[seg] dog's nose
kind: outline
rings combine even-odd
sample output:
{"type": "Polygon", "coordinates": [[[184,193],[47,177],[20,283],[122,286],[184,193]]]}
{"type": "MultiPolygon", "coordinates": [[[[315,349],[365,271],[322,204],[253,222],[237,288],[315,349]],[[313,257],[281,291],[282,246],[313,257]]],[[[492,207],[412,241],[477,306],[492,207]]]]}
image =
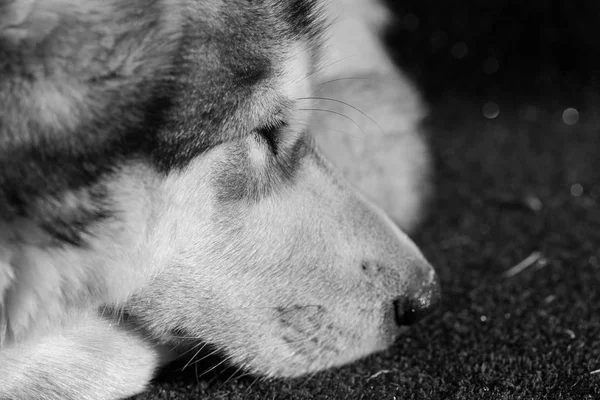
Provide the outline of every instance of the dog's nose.
{"type": "Polygon", "coordinates": [[[437,307],[441,301],[441,296],[440,285],[436,275],[432,280],[421,288],[416,295],[410,296],[403,296],[394,300],[394,307],[396,322],[398,326],[402,326],[411,325],[417,322],[433,312],[437,307]]]}

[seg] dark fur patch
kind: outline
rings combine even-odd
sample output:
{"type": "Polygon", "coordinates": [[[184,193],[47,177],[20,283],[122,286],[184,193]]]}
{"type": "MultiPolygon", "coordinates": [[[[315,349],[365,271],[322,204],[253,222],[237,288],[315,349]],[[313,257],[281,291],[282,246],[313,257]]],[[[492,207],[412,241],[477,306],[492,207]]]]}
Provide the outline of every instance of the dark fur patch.
{"type": "MultiPolygon", "coordinates": [[[[315,1],[237,0],[186,3],[182,19],[169,26],[168,10],[182,5],[161,0],[99,1],[81,3],[82,9],[65,9],[61,3],[35,3],[33,11],[13,29],[16,22],[0,17],[0,108],[4,111],[0,120],[0,223],[22,218],[32,221],[57,240],[74,245],[82,245],[81,235],[93,221],[109,216],[110,211],[44,216],[38,204],[57,201],[66,193],[85,190],[104,179],[133,157],[146,161],[163,173],[182,168],[208,149],[221,143],[251,134],[259,122],[252,119],[256,113],[255,92],[266,89],[283,59],[283,50],[296,40],[314,43],[320,26],[315,1]],[[57,115],[40,113],[37,101],[46,94],[43,107],[58,107],[57,115]],[[95,13],[82,12],[88,7],[98,7],[95,13]]],[[[291,179],[296,161],[293,156],[277,160],[282,180],[291,179]]],[[[254,189],[244,184],[250,198],[260,198],[264,188],[254,189]]],[[[17,1],[1,8],[8,16],[19,5],[17,1]]]]}
{"type": "Polygon", "coordinates": [[[94,218],[44,214],[44,205],[58,201],[67,193],[76,192],[82,193],[119,167],[121,163],[144,152],[156,128],[157,114],[154,100],[165,94],[165,78],[170,72],[171,60],[178,46],[178,31],[169,26],[165,5],[161,0],[145,1],[98,0],[71,4],[68,9],[62,2],[35,2],[27,13],[22,12],[27,2],[13,2],[2,6],[7,15],[20,16],[20,21],[0,19],[0,188],[0,222],[9,223],[16,218],[26,218],[68,242],[78,242],[73,232],[66,234],[56,226],[72,221],[81,225],[94,218]]]}
{"type": "Polygon", "coordinates": [[[213,184],[217,192],[217,199],[221,204],[225,204],[239,201],[250,202],[258,202],[287,186],[293,185],[295,178],[304,158],[313,153],[305,134],[288,149],[283,148],[276,154],[269,150],[265,149],[267,161],[265,166],[259,170],[252,166],[248,156],[248,149],[242,144],[232,146],[228,159],[220,169],[223,173],[217,175],[213,184]]]}
{"type": "Polygon", "coordinates": [[[102,222],[112,217],[113,213],[111,209],[96,205],[88,209],[81,207],[69,214],[61,214],[40,223],[40,227],[50,236],[56,246],[68,245],[78,247],[87,247],[87,237],[94,235],[93,228],[102,222]]]}
{"type": "Polygon", "coordinates": [[[66,246],[83,247],[87,246],[89,238],[93,237],[95,233],[94,229],[101,223],[114,217],[114,208],[110,200],[110,196],[101,183],[72,192],[66,192],[58,197],[47,197],[43,199],[39,199],[32,204],[21,203],[23,208],[20,212],[24,217],[14,218],[4,222],[0,225],[3,230],[8,230],[8,237],[11,242],[23,244],[54,248],[66,246]]]}
{"type": "Polygon", "coordinates": [[[291,26],[294,33],[301,37],[319,35],[322,31],[322,25],[319,23],[318,18],[319,12],[316,1],[312,0],[289,0],[287,1],[279,2],[283,9],[283,14],[285,17],[287,23],[291,26]]]}
{"type": "Polygon", "coordinates": [[[209,18],[201,15],[201,22],[196,19],[188,21],[186,47],[179,60],[177,69],[182,72],[176,79],[177,93],[173,110],[168,121],[159,132],[157,146],[154,151],[154,160],[163,172],[182,168],[205,150],[221,143],[250,134],[256,127],[250,117],[256,113],[250,97],[258,90],[265,90],[275,76],[277,65],[283,61],[284,49],[297,40],[314,43],[312,36],[317,29],[308,29],[308,25],[317,20],[312,6],[293,7],[285,2],[276,1],[244,2],[238,1],[236,7],[225,6],[209,18]],[[271,12],[270,7],[285,8],[286,12],[271,12]],[[294,14],[301,18],[295,21],[294,14]]]}

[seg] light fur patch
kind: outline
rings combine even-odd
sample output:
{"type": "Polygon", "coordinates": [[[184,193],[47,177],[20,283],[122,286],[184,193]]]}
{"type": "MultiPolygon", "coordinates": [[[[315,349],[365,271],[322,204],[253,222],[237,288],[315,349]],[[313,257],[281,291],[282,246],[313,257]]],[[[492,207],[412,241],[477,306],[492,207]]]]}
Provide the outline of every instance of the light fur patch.
{"type": "Polygon", "coordinates": [[[323,70],[318,74],[325,80],[335,77],[350,76],[363,73],[383,72],[388,73],[398,73],[389,56],[385,51],[380,42],[379,36],[388,20],[389,14],[379,0],[333,0],[325,2],[330,23],[330,27],[327,33],[322,62],[323,70]]]}
{"type": "Polygon", "coordinates": [[[15,400],[63,400],[67,399],[88,400],[112,400],[131,396],[143,390],[155,371],[164,350],[147,342],[141,334],[124,326],[115,326],[96,316],[83,314],[79,316],[79,321],[71,325],[68,330],[51,333],[32,342],[28,341],[0,352],[0,398],[15,400]]]}
{"type": "MultiPolygon", "coordinates": [[[[154,264],[147,261],[157,256],[145,243],[149,221],[151,217],[149,206],[153,200],[149,194],[153,178],[147,167],[135,163],[123,167],[117,178],[105,183],[118,212],[118,218],[112,218],[92,227],[90,234],[86,237],[87,245],[82,248],[52,247],[46,236],[37,227],[22,221],[15,221],[14,225],[4,227],[0,234],[0,290],[1,322],[5,329],[0,335],[3,340],[19,340],[31,335],[36,335],[72,319],[70,313],[84,307],[97,307],[103,304],[121,304],[133,293],[145,285],[154,275],[154,264]],[[13,235],[19,235],[29,241],[16,241],[13,235]]],[[[67,193],[65,201],[71,197],[67,193]]]]}
{"type": "Polygon", "coordinates": [[[310,116],[310,112],[296,112],[301,105],[306,108],[307,101],[305,100],[312,94],[313,88],[311,72],[312,62],[311,55],[303,43],[298,42],[288,51],[288,55],[282,65],[282,72],[279,78],[279,85],[283,94],[291,103],[290,108],[294,111],[288,115],[287,121],[290,126],[289,134],[283,135],[284,147],[288,147],[297,140],[298,133],[305,130],[310,116]]]}

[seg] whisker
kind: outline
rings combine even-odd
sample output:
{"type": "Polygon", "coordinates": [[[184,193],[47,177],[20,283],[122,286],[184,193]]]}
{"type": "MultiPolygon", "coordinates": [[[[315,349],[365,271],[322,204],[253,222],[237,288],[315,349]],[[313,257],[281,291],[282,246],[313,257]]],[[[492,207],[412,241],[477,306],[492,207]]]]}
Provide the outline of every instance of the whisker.
{"type": "Polygon", "coordinates": [[[124,313],[122,309],[113,309],[112,311],[111,309],[113,319],[117,318],[116,319],[116,324],[119,325],[123,322],[124,313]]]}
{"type": "Polygon", "coordinates": [[[307,127],[314,131],[319,131],[317,130],[324,129],[329,130],[331,131],[349,135],[356,138],[357,136],[347,131],[340,130],[328,127],[320,127],[313,125],[302,123],[295,123],[295,124],[307,127]]]}
{"type": "Polygon", "coordinates": [[[324,109],[308,108],[299,108],[296,110],[303,111],[316,111],[327,112],[338,115],[345,118],[349,120],[358,128],[359,128],[363,135],[364,136],[366,136],[366,132],[351,118],[347,116],[344,114],[331,110],[324,109]]]}
{"type": "Polygon", "coordinates": [[[187,350],[180,354],[179,355],[178,357],[182,357],[186,355],[188,353],[196,349],[201,346],[200,350],[198,351],[202,351],[202,350],[207,344],[204,342],[199,342],[191,347],[187,350]]]}
{"type": "Polygon", "coordinates": [[[170,335],[173,337],[177,339],[194,340],[203,340],[201,336],[192,336],[174,335],[170,335]]]}
{"type": "Polygon", "coordinates": [[[210,352],[202,357],[198,359],[193,361],[194,364],[196,364],[206,359],[214,356],[220,353],[221,353],[221,349],[216,348],[216,349],[210,352]]]}
{"type": "Polygon", "coordinates": [[[207,374],[223,364],[229,361],[231,357],[227,357],[207,370],[206,370],[196,377],[199,379],[203,376],[207,374]]]}
{"type": "Polygon", "coordinates": [[[243,370],[246,372],[243,372],[239,377],[238,375],[237,379],[247,378],[245,377],[253,376],[253,372],[250,370],[243,370]]]}
{"type": "Polygon", "coordinates": [[[314,71],[306,75],[300,79],[295,81],[294,82],[294,83],[298,83],[315,75],[316,74],[323,72],[325,69],[330,67],[336,64],[344,61],[350,58],[355,57],[355,55],[351,55],[325,65],[318,68],[314,71]]]}
{"type": "Polygon", "coordinates": [[[314,86],[320,86],[331,83],[339,81],[350,80],[369,80],[376,81],[376,79],[368,77],[341,77],[343,78],[339,78],[333,79],[318,83],[314,86]]]}
{"type": "Polygon", "coordinates": [[[234,376],[244,369],[244,365],[240,365],[223,383],[219,386],[218,390],[220,390],[229,382],[231,382],[238,377],[234,376]]]}
{"type": "Polygon", "coordinates": [[[374,119],[364,112],[356,107],[346,102],[339,100],[330,98],[320,97],[304,97],[296,99],[299,100],[324,100],[333,102],[345,105],[346,106],[351,108],[367,118],[376,125],[381,132],[381,133],[385,133],[384,132],[382,128],[374,119]]]}
{"type": "MultiPolygon", "coordinates": [[[[206,347],[207,343],[205,343],[200,346],[200,347],[195,353],[187,362],[181,370],[183,371],[188,366],[194,361],[195,364],[196,363],[198,362],[193,360],[195,359],[194,358],[198,356],[202,350],[206,347]]],[[[208,357],[208,355],[204,357],[201,360],[207,357],[208,357]]],[[[213,353],[214,354],[216,351],[213,352],[213,353]]]]}
{"type": "Polygon", "coordinates": [[[245,393],[246,394],[250,391],[251,387],[260,380],[261,380],[261,377],[259,376],[257,376],[250,385],[246,388],[245,393]]]}
{"type": "Polygon", "coordinates": [[[110,305],[103,305],[100,313],[100,317],[108,319],[109,321],[116,325],[120,325],[123,321],[123,318],[125,313],[124,308],[110,305]]]}
{"type": "MultiPolygon", "coordinates": [[[[209,385],[211,385],[225,374],[229,374],[229,371],[234,367],[230,366],[225,366],[222,371],[219,372],[206,383],[209,385]]],[[[220,390],[225,384],[227,382],[231,380],[231,376],[232,375],[228,376],[226,380],[220,384],[218,389],[216,390],[220,390]]],[[[228,361],[232,358],[228,357],[221,364],[224,362],[228,361]]],[[[243,366],[241,366],[236,369],[236,373],[241,367],[243,366]]]]}
{"type": "Polygon", "coordinates": [[[104,318],[106,311],[107,313],[108,307],[107,305],[103,305],[102,310],[100,314],[100,318],[104,318]]]}

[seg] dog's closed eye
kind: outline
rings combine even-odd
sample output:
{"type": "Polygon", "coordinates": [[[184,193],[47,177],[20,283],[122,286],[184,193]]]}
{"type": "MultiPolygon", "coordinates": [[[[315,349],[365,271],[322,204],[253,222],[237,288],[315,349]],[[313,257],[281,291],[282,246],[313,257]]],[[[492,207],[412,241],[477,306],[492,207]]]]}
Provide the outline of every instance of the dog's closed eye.
{"type": "Polygon", "coordinates": [[[283,128],[287,127],[287,123],[284,121],[277,121],[257,129],[255,132],[259,140],[264,140],[271,150],[275,156],[277,155],[280,143],[281,143],[281,137],[283,128]]]}

